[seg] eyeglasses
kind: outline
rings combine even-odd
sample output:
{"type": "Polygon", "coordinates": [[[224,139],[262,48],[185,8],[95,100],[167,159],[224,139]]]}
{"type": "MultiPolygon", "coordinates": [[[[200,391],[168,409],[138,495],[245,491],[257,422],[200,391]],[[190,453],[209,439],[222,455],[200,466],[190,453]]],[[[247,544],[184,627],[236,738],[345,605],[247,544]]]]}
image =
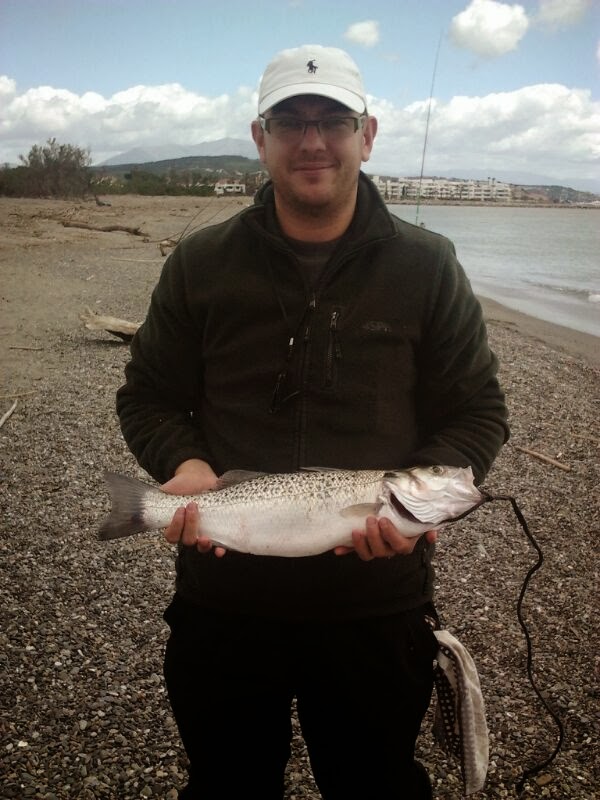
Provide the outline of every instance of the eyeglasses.
{"type": "Polygon", "coordinates": [[[319,134],[325,141],[332,142],[340,141],[348,138],[355,134],[364,123],[368,115],[364,114],[358,117],[350,116],[329,116],[322,119],[312,120],[306,120],[302,118],[290,116],[279,116],[267,118],[259,114],[260,125],[263,129],[275,138],[286,143],[299,143],[304,136],[309,126],[315,126],[319,134]]]}

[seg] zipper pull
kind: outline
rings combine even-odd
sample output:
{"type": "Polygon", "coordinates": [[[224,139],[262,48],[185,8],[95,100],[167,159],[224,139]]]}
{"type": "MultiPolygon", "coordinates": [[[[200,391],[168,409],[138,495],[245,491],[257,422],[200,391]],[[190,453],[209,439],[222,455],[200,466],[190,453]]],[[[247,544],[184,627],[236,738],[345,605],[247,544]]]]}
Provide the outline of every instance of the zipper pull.
{"type": "Polygon", "coordinates": [[[282,396],[284,386],[288,377],[288,367],[291,361],[294,349],[295,337],[291,336],[288,342],[287,352],[285,360],[285,364],[283,370],[278,374],[270,405],[269,413],[273,414],[279,411],[283,404],[289,400],[300,394],[299,390],[295,390],[291,392],[286,396],[282,396]]]}
{"type": "Polygon", "coordinates": [[[289,363],[291,359],[293,351],[294,345],[294,338],[293,336],[289,338],[288,347],[286,358],[286,363],[289,363]]]}
{"type": "MultiPolygon", "coordinates": [[[[304,343],[307,344],[310,338],[311,320],[310,315],[305,328],[304,337],[304,343]]],[[[308,310],[311,314],[315,311],[317,303],[314,292],[308,306],[308,310]]]]}
{"type": "Polygon", "coordinates": [[[338,338],[337,331],[337,325],[339,317],[339,311],[335,310],[337,311],[333,311],[330,321],[330,331],[332,343],[333,345],[334,355],[336,359],[341,359],[342,355],[341,346],[338,338]]]}

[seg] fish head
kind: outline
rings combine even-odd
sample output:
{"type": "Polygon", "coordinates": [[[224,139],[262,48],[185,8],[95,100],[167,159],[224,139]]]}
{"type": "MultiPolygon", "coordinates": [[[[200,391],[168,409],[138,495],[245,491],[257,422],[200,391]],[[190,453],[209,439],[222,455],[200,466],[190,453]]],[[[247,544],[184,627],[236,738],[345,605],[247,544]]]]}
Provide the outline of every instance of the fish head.
{"type": "Polygon", "coordinates": [[[382,482],[384,498],[389,509],[388,516],[392,521],[394,516],[405,524],[425,525],[425,530],[434,529],[473,510],[484,501],[485,497],[474,484],[474,477],[471,467],[436,466],[417,467],[386,473],[382,482]]]}

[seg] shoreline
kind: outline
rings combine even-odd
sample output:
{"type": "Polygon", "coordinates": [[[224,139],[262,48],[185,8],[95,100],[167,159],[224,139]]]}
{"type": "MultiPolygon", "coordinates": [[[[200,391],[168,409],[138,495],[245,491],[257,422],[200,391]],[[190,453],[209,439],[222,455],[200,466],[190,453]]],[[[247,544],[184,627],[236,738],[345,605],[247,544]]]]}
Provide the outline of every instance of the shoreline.
{"type": "Polygon", "coordinates": [[[600,368],[600,337],[541,319],[529,315],[525,313],[511,308],[483,295],[478,294],[477,298],[481,304],[486,323],[497,324],[511,328],[518,334],[530,339],[536,339],[553,348],[583,360],[592,367],[600,368]]]}
{"type": "Polygon", "coordinates": [[[600,201],[565,202],[561,203],[517,201],[488,201],[466,200],[442,200],[430,199],[417,201],[416,197],[405,200],[384,200],[386,205],[397,206],[417,206],[421,207],[432,206],[474,207],[496,208],[500,207],[511,208],[526,208],[563,209],[579,210],[583,209],[600,210],[600,201]]]}
{"type": "MultiPolygon", "coordinates": [[[[100,261],[87,277],[81,304],[92,301],[100,304],[101,310],[125,317],[137,318],[144,313],[145,305],[137,309],[136,295],[120,297],[119,303],[111,303],[104,295],[92,297],[99,273],[108,267],[103,254],[113,258],[115,268],[119,262],[120,248],[140,249],[141,263],[152,264],[151,275],[146,275],[148,296],[157,278],[164,258],[157,249],[157,243],[165,238],[224,220],[252,201],[247,198],[149,197],[134,195],[120,195],[111,198],[112,206],[99,208],[88,201],[43,200],[28,198],[0,198],[0,226],[3,230],[3,244],[0,253],[20,252],[7,271],[12,273],[25,256],[36,262],[40,245],[45,248],[44,262],[52,260],[51,251],[58,247],[61,259],[65,247],[73,248],[84,263],[92,259],[100,261]],[[73,216],[89,223],[122,222],[124,217],[134,225],[142,225],[151,229],[150,248],[138,237],[123,238],[123,233],[110,234],[66,228],[60,222],[73,216]],[[130,316],[126,306],[132,306],[130,316]]],[[[526,338],[540,341],[558,351],[580,359],[596,369],[600,368],[600,337],[533,316],[477,292],[486,323],[506,328],[526,338]]],[[[51,308],[39,303],[27,304],[30,311],[11,320],[13,304],[4,305],[4,327],[9,333],[5,345],[16,344],[18,320],[33,314],[41,324],[57,321],[51,308]]],[[[36,274],[36,283],[54,287],[56,278],[71,285],[69,270],[59,269],[60,276],[49,277],[55,271],[49,266],[36,274]]],[[[127,270],[119,271],[118,282],[128,283],[127,270]]],[[[7,281],[17,280],[17,272],[5,275],[7,281]]],[[[15,367],[19,359],[9,358],[15,367]]],[[[128,261],[135,260],[123,257],[122,266],[128,261]]],[[[26,285],[18,292],[27,294],[26,285]]]]}

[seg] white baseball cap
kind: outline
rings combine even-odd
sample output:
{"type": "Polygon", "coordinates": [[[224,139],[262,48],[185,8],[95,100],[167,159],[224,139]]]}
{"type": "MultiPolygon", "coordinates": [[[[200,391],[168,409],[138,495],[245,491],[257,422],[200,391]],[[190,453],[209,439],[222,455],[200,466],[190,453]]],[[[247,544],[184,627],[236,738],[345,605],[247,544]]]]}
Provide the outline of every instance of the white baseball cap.
{"type": "Polygon", "coordinates": [[[305,45],[300,47],[284,50],[277,54],[267,67],[262,77],[259,90],[258,114],[262,114],[270,108],[288,98],[305,94],[323,96],[339,102],[358,113],[363,113],[366,109],[366,98],[361,75],[355,63],[346,52],[340,49],[318,45],[305,45]]]}

